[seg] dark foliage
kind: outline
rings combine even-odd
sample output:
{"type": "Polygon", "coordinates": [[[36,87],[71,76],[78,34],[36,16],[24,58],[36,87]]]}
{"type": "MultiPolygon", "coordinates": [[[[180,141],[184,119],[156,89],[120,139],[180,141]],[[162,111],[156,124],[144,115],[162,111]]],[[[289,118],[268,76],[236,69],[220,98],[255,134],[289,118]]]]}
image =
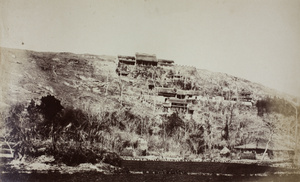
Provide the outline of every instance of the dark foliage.
{"type": "Polygon", "coordinates": [[[51,121],[56,115],[59,112],[63,109],[63,107],[60,103],[60,101],[53,96],[49,95],[45,97],[42,97],[41,100],[41,105],[39,106],[39,110],[40,108],[42,114],[44,114],[46,120],[51,121]]]}
{"type": "Polygon", "coordinates": [[[122,164],[122,159],[115,153],[111,152],[108,152],[104,153],[102,161],[109,164],[116,166],[121,166],[122,164]]]}
{"type": "MultiPolygon", "coordinates": [[[[53,155],[57,162],[62,162],[66,164],[67,165],[73,166],[77,165],[81,163],[95,163],[100,162],[103,158],[106,151],[98,147],[94,146],[86,146],[79,144],[81,143],[66,142],[62,142],[58,144],[56,149],[50,152],[53,155]]],[[[109,160],[105,161],[109,163],[109,160]]],[[[113,160],[113,159],[114,158],[110,159],[113,160]]]]}
{"type": "Polygon", "coordinates": [[[229,129],[227,121],[224,128],[222,131],[222,139],[227,140],[228,140],[229,136],[229,129]]]}
{"type": "Polygon", "coordinates": [[[205,148],[204,131],[204,130],[203,126],[200,126],[196,132],[189,135],[189,137],[188,141],[187,141],[190,146],[190,147],[194,153],[199,154],[204,152],[205,148]],[[192,145],[193,142],[196,145],[192,145]]]}
{"type": "Polygon", "coordinates": [[[266,114],[274,112],[277,113],[282,114],[285,116],[290,116],[295,114],[295,110],[292,105],[292,104],[287,101],[284,99],[275,97],[273,98],[267,97],[266,99],[258,100],[256,104],[258,117],[259,116],[263,116],[266,112],[266,114]]]}
{"type": "Polygon", "coordinates": [[[185,90],[189,90],[193,89],[192,86],[191,82],[188,82],[184,80],[177,80],[173,82],[174,86],[180,89],[185,90]]]}
{"type": "Polygon", "coordinates": [[[167,132],[169,136],[172,136],[178,128],[182,127],[184,126],[184,122],[183,121],[179,116],[177,112],[173,112],[175,113],[171,113],[173,114],[167,117],[166,133],[167,132]]]}

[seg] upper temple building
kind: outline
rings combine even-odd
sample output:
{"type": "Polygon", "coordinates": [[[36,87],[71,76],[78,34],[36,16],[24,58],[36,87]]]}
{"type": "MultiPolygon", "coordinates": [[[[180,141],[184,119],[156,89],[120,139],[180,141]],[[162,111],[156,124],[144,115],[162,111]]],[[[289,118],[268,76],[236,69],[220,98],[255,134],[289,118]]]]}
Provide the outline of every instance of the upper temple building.
{"type": "Polygon", "coordinates": [[[137,65],[140,66],[142,65],[147,66],[165,66],[169,67],[170,66],[174,66],[174,62],[173,60],[161,59],[157,59],[156,55],[155,54],[137,53],[136,52],[135,56],[128,56],[118,55],[118,60],[119,64],[133,66],[137,65]]]}
{"type": "Polygon", "coordinates": [[[140,53],[136,53],[136,64],[139,65],[143,65],[156,66],[158,65],[158,61],[155,54],[150,54],[140,53]]]}

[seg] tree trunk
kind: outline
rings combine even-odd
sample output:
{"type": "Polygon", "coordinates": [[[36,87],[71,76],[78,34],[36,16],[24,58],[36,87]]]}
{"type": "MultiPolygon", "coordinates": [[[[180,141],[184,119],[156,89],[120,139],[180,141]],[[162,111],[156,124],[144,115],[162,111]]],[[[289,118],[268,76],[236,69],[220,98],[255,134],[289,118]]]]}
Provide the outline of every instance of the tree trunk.
{"type": "Polygon", "coordinates": [[[271,132],[270,136],[266,145],[266,147],[260,162],[262,162],[264,159],[265,155],[267,152],[269,145],[270,141],[271,143],[273,132],[271,132]]]}

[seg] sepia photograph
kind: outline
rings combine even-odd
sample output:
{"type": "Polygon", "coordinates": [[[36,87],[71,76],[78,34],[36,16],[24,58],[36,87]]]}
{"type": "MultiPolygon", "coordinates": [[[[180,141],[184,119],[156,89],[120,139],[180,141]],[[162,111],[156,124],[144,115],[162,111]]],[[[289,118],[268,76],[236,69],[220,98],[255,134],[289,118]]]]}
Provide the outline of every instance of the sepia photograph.
{"type": "Polygon", "coordinates": [[[169,182],[227,181],[248,182],[298,182],[300,178],[300,6],[300,0],[119,0],[0,0],[0,182],[7,182],[79,182],[83,181],[118,182],[164,181],[169,182]]]}

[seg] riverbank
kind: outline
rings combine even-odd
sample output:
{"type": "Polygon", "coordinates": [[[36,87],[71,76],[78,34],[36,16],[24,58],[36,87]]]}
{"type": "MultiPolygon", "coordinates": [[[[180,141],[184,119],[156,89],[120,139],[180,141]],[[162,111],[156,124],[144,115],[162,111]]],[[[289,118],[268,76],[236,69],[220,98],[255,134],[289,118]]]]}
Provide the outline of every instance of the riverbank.
{"type": "Polygon", "coordinates": [[[33,173],[31,172],[39,173],[58,172],[62,174],[70,174],[84,172],[97,172],[105,174],[134,173],[138,172],[143,173],[163,174],[164,173],[178,173],[185,174],[189,173],[204,174],[204,173],[211,174],[217,173],[222,174],[259,174],[267,172],[274,173],[280,173],[284,174],[291,173],[300,174],[300,168],[294,168],[290,162],[280,161],[268,161],[264,163],[259,163],[259,161],[253,160],[224,160],[220,161],[198,160],[191,160],[176,158],[156,158],[149,156],[132,158],[130,157],[122,157],[122,165],[118,167],[102,162],[94,163],[83,163],[73,166],[69,166],[63,163],[59,163],[51,156],[42,155],[36,158],[24,158],[21,160],[16,159],[4,162],[2,159],[0,168],[2,173],[10,173],[14,172],[23,173],[33,173]]]}
{"type": "Polygon", "coordinates": [[[294,168],[274,167],[267,165],[251,163],[253,164],[226,162],[207,162],[185,161],[161,161],[139,160],[122,160],[122,166],[127,169],[131,172],[140,172],[144,174],[186,174],[190,173],[199,174],[213,174],[245,175],[268,174],[300,174],[299,168],[294,168]]]}
{"type": "Polygon", "coordinates": [[[253,164],[240,164],[234,163],[183,161],[163,161],[148,161],[144,158],[143,160],[122,160],[122,167],[116,167],[102,162],[94,164],[89,163],[85,163],[75,166],[69,166],[59,163],[55,163],[54,157],[48,156],[41,156],[31,160],[24,161],[12,160],[5,165],[6,169],[1,171],[0,177],[1,181],[7,182],[14,181],[28,181],[32,182],[39,181],[60,181],[64,182],[91,181],[129,181],[179,181],[183,182],[188,181],[243,181],[262,182],[279,181],[289,181],[296,182],[300,177],[299,171],[282,168],[277,168],[266,166],[261,166],[253,164]]]}
{"type": "Polygon", "coordinates": [[[235,159],[232,160],[227,158],[210,159],[196,158],[191,159],[187,158],[173,157],[150,156],[143,156],[135,157],[121,156],[123,160],[134,161],[155,161],[184,162],[208,162],[225,163],[244,164],[254,164],[267,166],[274,167],[279,167],[291,169],[295,168],[293,165],[293,161],[291,160],[266,160],[262,161],[260,160],[240,159],[239,160],[235,159]]]}
{"type": "Polygon", "coordinates": [[[19,160],[17,159],[11,160],[1,164],[1,173],[49,173],[49,172],[65,174],[71,174],[83,172],[95,172],[103,174],[109,174],[122,173],[123,171],[124,170],[120,167],[112,166],[112,165],[101,162],[93,164],[91,163],[82,163],[78,165],[74,166],[69,166],[65,164],[61,163],[57,163],[53,157],[54,156],[49,156],[43,155],[41,156],[36,158],[19,160]]]}

